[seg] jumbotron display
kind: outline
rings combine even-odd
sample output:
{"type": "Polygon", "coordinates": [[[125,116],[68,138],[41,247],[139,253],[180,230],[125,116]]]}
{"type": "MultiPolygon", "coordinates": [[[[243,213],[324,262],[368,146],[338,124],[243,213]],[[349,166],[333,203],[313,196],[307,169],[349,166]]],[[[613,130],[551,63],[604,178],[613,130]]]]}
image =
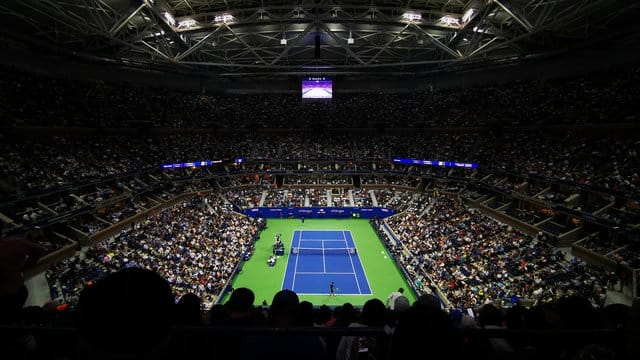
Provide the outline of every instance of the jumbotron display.
{"type": "Polygon", "coordinates": [[[332,80],[329,78],[320,76],[318,77],[308,77],[302,80],[302,99],[332,99],[332,80]]]}

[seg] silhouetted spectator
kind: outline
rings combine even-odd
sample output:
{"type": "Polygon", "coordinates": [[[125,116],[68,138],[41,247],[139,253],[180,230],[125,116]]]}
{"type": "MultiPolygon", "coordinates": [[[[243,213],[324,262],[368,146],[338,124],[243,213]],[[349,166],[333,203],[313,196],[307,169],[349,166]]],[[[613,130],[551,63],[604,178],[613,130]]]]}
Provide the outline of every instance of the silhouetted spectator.
{"type": "Polygon", "coordinates": [[[209,324],[212,326],[228,325],[230,321],[229,311],[228,307],[222,304],[214,304],[209,311],[209,324]]]}
{"type": "Polygon", "coordinates": [[[254,308],[255,295],[252,290],[243,287],[235,289],[231,294],[229,299],[225,305],[228,309],[230,321],[230,325],[243,325],[247,326],[252,325],[259,325],[262,323],[262,319],[257,314],[255,307],[254,308]]]}
{"type": "MultiPolygon", "coordinates": [[[[300,336],[280,334],[281,335],[252,336],[248,338],[244,346],[242,346],[240,357],[242,359],[254,359],[258,358],[271,359],[316,359],[320,360],[324,359],[325,350],[324,345],[320,337],[316,336],[300,336]]],[[[269,324],[274,328],[279,328],[288,329],[297,327],[300,320],[300,304],[299,299],[296,293],[290,290],[280,290],[273,298],[270,310],[269,324]]]]}
{"type": "Polygon", "coordinates": [[[189,293],[182,296],[179,301],[176,305],[176,325],[183,325],[196,326],[201,325],[202,321],[201,308],[201,302],[200,298],[196,295],[192,293],[189,293]]]}
{"type": "MultiPolygon", "coordinates": [[[[387,357],[389,349],[388,338],[382,336],[378,337],[370,336],[343,336],[338,346],[336,353],[336,360],[363,359],[383,359],[387,357]]],[[[348,327],[369,327],[382,329],[386,321],[386,308],[384,303],[378,299],[369,299],[364,305],[358,322],[351,323],[348,327]]]]}
{"type": "Polygon", "coordinates": [[[300,312],[299,325],[302,326],[313,327],[314,323],[314,308],[312,303],[308,301],[301,301],[300,304],[300,312]]]}
{"type": "Polygon", "coordinates": [[[396,326],[393,331],[390,358],[395,359],[407,358],[415,354],[416,346],[425,349],[436,348],[454,358],[463,354],[464,349],[461,335],[456,332],[446,313],[444,311],[425,306],[412,306],[409,310],[401,314],[396,326]]]}
{"type": "Polygon", "coordinates": [[[138,357],[149,357],[162,356],[173,320],[174,297],[167,281],[154,272],[138,268],[128,268],[112,274],[92,286],[86,287],[80,297],[79,308],[81,335],[84,355],[88,358],[106,358],[131,356],[138,357]]]}

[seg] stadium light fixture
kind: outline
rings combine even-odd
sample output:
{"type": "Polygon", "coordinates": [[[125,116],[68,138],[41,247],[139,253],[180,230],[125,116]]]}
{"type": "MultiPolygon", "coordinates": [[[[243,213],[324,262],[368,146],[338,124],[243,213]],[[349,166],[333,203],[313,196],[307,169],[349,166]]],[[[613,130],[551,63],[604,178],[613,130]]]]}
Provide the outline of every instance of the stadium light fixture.
{"type": "Polygon", "coordinates": [[[479,33],[485,33],[486,31],[486,29],[482,29],[478,26],[475,26],[473,29],[474,32],[479,33]]]}
{"type": "Polygon", "coordinates": [[[351,29],[349,32],[349,35],[347,39],[347,44],[354,44],[354,38],[353,40],[351,29]]]}
{"type": "Polygon", "coordinates": [[[472,19],[475,14],[476,10],[472,8],[470,8],[464,13],[462,19],[462,23],[466,24],[467,23],[472,19]]]}
{"type": "Polygon", "coordinates": [[[460,24],[460,19],[457,18],[449,15],[446,15],[440,18],[440,22],[441,22],[448,26],[452,26],[454,25],[459,26],[460,24]]]}
{"type": "Polygon", "coordinates": [[[171,13],[167,12],[163,12],[165,13],[163,14],[165,19],[170,26],[175,26],[176,22],[175,18],[173,17],[171,13]]]}
{"type": "Polygon", "coordinates": [[[192,28],[196,26],[197,22],[195,19],[192,19],[188,18],[190,19],[185,19],[178,22],[178,24],[177,28],[180,29],[188,29],[192,28]]]}
{"type": "Polygon", "coordinates": [[[234,17],[230,14],[221,14],[223,15],[218,15],[214,17],[214,22],[219,24],[222,23],[228,23],[233,21],[234,17]]]}
{"type": "Polygon", "coordinates": [[[405,12],[402,16],[402,19],[406,21],[412,22],[419,21],[422,19],[422,15],[419,13],[411,11],[407,11],[409,12],[405,12]]]}
{"type": "Polygon", "coordinates": [[[280,40],[280,44],[283,45],[287,45],[287,39],[283,38],[280,40]]]}

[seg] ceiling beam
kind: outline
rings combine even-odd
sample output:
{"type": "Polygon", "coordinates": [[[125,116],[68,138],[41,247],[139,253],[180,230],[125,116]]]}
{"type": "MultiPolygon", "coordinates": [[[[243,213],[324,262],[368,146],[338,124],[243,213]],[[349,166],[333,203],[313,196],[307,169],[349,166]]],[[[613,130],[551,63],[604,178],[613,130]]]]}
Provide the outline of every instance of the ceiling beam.
{"type": "Polygon", "coordinates": [[[431,39],[433,44],[437,47],[449,54],[453,57],[457,59],[463,58],[461,57],[463,56],[459,53],[450,48],[435,37],[430,33],[423,29],[419,26],[416,24],[411,24],[422,33],[427,36],[431,39]]]}
{"type": "Polygon", "coordinates": [[[122,28],[123,27],[137,15],[142,9],[146,7],[146,3],[143,2],[139,7],[134,9],[128,14],[127,14],[117,22],[113,25],[109,31],[110,36],[115,36],[122,28]]]}
{"type": "Polygon", "coordinates": [[[179,61],[183,59],[191,54],[195,51],[196,51],[205,44],[207,40],[218,33],[224,27],[218,27],[213,31],[209,33],[195,44],[180,54],[177,55],[174,59],[175,61],[179,61]]]}
{"type": "Polygon", "coordinates": [[[404,31],[408,28],[409,28],[410,24],[407,24],[404,28],[393,36],[386,44],[382,46],[378,52],[366,63],[368,64],[372,64],[380,54],[386,50],[399,36],[401,36],[404,31]]]}
{"type": "Polygon", "coordinates": [[[300,42],[310,31],[316,24],[313,22],[308,24],[306,28],[297,36],[291,40],[287,40],[287,43],[282,51],[276,58],[271,61],[270,65],[273,65],[280,61],[284,56],[288,54],[291,49],[295,46],[297,46],[300,42]]]}
{"type": "Polygon", "coordinates": [[[528,32],[530,32],[533,28],[533,26],[529,22],[523,15],[517,14],[509,8],[503,4],[500,0],[494,0],[492,1],[496,4],[505,12],[519,24],[528,32]]]}
{"type": "Polygon", "coordinates": [[[325,32],[327,34],[333,39],[337,42],[336,43],[346,51],[348,55],[361,65],[364,65],[365,63],[360,57],[351,50],[344,40],[341,39],[330,30],[327,26],[327,25],[320,21],[319,25],[325,32]]]}
{"type": "Polygon", "coordinates": [[[265,65],[267,65],[267,63],[255,50],[252,46],[248,44],[243,40],[241,36],[238,36],[228,24],[224,24],[224,25],[229,31],[231,33],[235,36],[237,40],[245,46],[252,54],[258,58],[260,62],[261,62],[265,65]]]}

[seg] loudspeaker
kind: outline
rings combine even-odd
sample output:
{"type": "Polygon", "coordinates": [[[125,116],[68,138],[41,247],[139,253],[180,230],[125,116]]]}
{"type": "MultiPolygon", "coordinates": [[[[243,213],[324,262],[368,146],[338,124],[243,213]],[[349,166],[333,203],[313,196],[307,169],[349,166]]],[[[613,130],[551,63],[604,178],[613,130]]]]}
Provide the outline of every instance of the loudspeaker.
{"type": "Polygon", "coordinates": [[[317,34],[315,36],[315,58],[318,59],[320,58],[320,36],[321,35],[317,34]]]}

